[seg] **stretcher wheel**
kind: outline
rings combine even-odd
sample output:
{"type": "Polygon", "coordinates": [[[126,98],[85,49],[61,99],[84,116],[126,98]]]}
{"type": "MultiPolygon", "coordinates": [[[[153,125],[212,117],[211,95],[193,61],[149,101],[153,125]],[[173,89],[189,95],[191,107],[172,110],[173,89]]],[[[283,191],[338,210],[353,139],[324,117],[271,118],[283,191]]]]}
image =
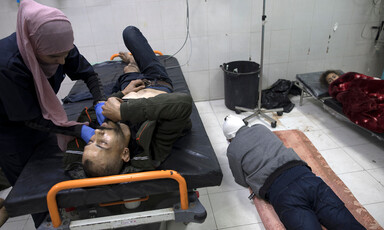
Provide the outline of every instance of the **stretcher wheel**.
{"type": "Polygon", "coordinates": [[[235,108],[235,113],[238,114],[242,113],[241,112],[240,110],[236,109],[235,108]]]}
{"type": "Polygon", "coordinates": [[[283,111],[281,111],[277,112],[277,114],[278,116],[282,116],[283,115],[283,111]]]}
{"type": "Polygon", "coordinates": [[[276,128],[277,124],[277,122],[275,121],[273,122],[271,122],[271,126],[272,128],[276,128]]]}

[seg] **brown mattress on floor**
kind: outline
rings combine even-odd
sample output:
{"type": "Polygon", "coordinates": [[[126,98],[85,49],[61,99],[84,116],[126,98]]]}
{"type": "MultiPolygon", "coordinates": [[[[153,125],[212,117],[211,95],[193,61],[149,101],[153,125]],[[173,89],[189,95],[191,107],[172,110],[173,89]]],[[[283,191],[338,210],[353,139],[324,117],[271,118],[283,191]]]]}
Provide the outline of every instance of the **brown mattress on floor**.
{"type": "MultiPolygon", "coordinates": [[[[322,178],[333,190],[345,204],[345,205],[357,220],[367,229],[383,229],[377,222],[357,200],[349,189],[333,171],[305,134],[298,130],[289,130],[285,131],[275,131],[274,133],[282,140],[286,147],[291,148],[305,161],[308,163],[314,173],[322,178]]],[[[265,227],[268,230],[285,229],[271,205],[263,200],[255,197],[253,201],[265,227]]]]}

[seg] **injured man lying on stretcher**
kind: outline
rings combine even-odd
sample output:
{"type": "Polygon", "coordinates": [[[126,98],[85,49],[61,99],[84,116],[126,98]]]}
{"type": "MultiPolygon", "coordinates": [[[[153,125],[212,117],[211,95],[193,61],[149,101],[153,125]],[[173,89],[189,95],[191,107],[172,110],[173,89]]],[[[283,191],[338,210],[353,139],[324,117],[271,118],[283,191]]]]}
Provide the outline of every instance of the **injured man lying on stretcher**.
{"type": "Polygon", "coordinates": [[[78,118],[78,122],[90,122],[90,127],[83,125],[82,136],[83,140],[76,139],[70,143],[64,161],[68,172],[72,178],[95,177],[113,175],[120,173],[138,172],[144,170],[153,170],[165,160],[172,148],[172,144],[187,131],[191,128],[190,115],[192,111],[192,99],[190,95],[182,93],[170,93],[173,91],[172,82],[168,76],[164,66],[159,61],[142,33],[136,27],[128,26],[123,33],[123,39],[128,49],[133,55],[120,51],[119,56],[127,65],[124,69],[124,74],[119,78],[115,88],[119,91],[111,95],[107,101],[99,103],[89,109],[85,109],[78,118]],[[79,165],[79,156],[75,157],[69,154],[83,152],[81,163],[79,165]],[[90,128],[100,126],[96,129],[90,128]]]}
{"type": "MultiPolygon", "coordinates": [[[[172,144],[181,136],[191,128],[190,116],[192,108],[192,100],[189,95],[181,93],[173,93],[171,94],[161,94],[155,97],[136,99],[130,99],[126,102],[122,102],[114,98],[109,98],[105,105],[107,109],[110,101],[113,101],[121,106],[121,111],[122,121],[116,122],[106,119],[99,127],[94,130],[94,135],[90,137],[84,137],[85,140],[89,140],[87,144],[84,140],[76,139],[69,143],[67,152],[64,158],[64,163],[67,167],[66,170],[72,178],[97,177],[155,169],[162,161],[166,159],[172,148],[172,144]],[[73,153],[80,153],[84,152],[82,156],[73,153]]],[[[96,110],[91,108],[83,111],[78,120],[80,122],[88,121],[92,125],[99,120],[96,110]]]]}

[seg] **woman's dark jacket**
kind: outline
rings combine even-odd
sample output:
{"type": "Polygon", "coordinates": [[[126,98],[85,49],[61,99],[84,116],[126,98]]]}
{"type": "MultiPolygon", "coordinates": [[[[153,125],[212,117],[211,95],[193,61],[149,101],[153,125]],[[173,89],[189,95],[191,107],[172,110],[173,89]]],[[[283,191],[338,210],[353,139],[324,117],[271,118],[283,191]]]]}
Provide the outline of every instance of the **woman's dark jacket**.
{"type": "MultiPolygon", "coordinates": [[[[17,46],[16,33],[14,33],[9,36],[0,40],[0,137],[0,142],[3,149],[9,147],[11,150],[16,145],[23,145],[23,142],[28,141],[32,138],[37,139],[38,136],[46,136],[46,132],[53,132],[76,136],[80,136],[81,125],[69,127],[59,127],[55,125],[49,120],[43,118],[36,93],[33,77],[31,72],[25,64],[17,46]]],[[[55,74],[48,80],[56,94],[59,90],[66,74],[72,80],[82,80],[86,83],[92,94],[95,101],[106,99],[97,74],[93,69],[89,62],[81,55],[75,46],[69,53],[65,60],[65,64],[59,66],[55,74]]]]}

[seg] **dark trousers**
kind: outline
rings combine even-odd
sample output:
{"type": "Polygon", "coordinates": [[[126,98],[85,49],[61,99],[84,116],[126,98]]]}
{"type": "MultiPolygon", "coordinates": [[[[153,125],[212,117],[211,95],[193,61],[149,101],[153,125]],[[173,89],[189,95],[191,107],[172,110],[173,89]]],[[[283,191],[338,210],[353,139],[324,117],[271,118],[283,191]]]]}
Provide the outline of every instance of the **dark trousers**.
{"type": "Polygon", "coordinates": [[[173,84],[167,73],[164,66],[161,63],[146,39],[140,31],[139,29],[133,26],[129,26],[124,29],[123,34],[123,39],[125,44],[127,48],[132,54],[141,72],[139,73],[126,73],[119,77],[118,83],[119,90],[123,90],[132,80],[139,79],[158,80],[162,80],[168,83],[173,84]]]}
{"type": "Polygon", "coordinates": [[[15,184],[17,179],[30,158],[37,155],[43,157],[43,156],[61,152],[61,151],[57,144],[57,139],[55,134],[45,133],[25,128],[26,136],[19,137],[17,138],[11,137],[7,139],[1,139],[0,142],[3,148],[1,154],[0,165],[2,170],[7,178],[9,182],[12,186],[15,184]]]}
{"type": "Polygon", "coordinates": [[[11,186],[9,182],[8,181],[8,180],[4,174],[2,169],[0,167],[0,190],[3,190],[9,188],[11,186]]]}
{"type": "Polygon", "coordinates": [[[321,229],[321,225],[325,226],[328,230],[335,229],[347,229],[351,230],[358,229],[365,229],[352,215],[339,198],[323,180],[315,175],[305,166],[297,166],[286,171],[278,177],[271,187],[268,194],[270,202],[274,208],[280,219],[287,229],[321,229]]]}

